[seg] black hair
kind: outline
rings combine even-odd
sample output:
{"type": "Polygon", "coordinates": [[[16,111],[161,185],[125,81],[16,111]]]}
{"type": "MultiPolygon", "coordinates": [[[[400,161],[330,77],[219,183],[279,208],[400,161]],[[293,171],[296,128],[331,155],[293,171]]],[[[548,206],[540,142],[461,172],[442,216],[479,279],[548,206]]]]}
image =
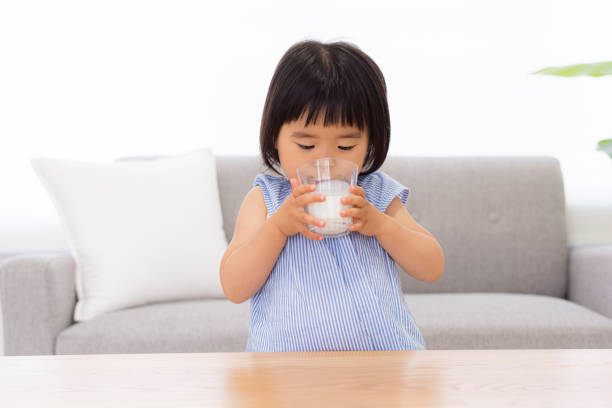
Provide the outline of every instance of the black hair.
{"type": "Polygon", "coordinates": [[[320,112],[325,109],[324,125],[341,123],[341,126],[356,126],[362,131],[367,127],[369,134],[368,147],[360,176],[374,172],[383,164],[388,151],[390,140],[390,121],[385,80],[381,71],[375,62],[355,45],[341,41],[328,44],[312,40],[297,42],[285,52],[277,66],[269,86],[262,117],[260,132],[260,149],[264,164],[276,173],[281,174],[274,166],[280,164],[278,153],[275,145],[282,124],[296,120],[306,113],[306,125],[316,121],[320,112]]]}

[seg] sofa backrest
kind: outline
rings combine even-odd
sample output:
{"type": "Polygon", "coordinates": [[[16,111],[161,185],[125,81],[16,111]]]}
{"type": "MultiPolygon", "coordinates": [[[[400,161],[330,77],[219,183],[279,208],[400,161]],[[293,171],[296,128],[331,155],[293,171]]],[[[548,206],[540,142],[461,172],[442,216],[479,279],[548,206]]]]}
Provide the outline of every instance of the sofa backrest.
{"type": "MultiPolygon", "coordinates": [[[[513,292],[565,297],[567,282],[567,244],[564,189],[560,164],[557,158],[546,156],[480,156],[434,157],[389,156],[380,169],[412,190],[405,207],[415,220],[434,235],[442,247],[445,257],[445,272],[436,283],[425,283],[412,278],[398,266],[404,293],[465,292],[513,292]]],[[[229,243],[232,237],[236,218],[243,199],[252,186],[257,173],[275,174],[264,167],[259,156],[216,156],[217,175],[225,232],[229,243]]]]}

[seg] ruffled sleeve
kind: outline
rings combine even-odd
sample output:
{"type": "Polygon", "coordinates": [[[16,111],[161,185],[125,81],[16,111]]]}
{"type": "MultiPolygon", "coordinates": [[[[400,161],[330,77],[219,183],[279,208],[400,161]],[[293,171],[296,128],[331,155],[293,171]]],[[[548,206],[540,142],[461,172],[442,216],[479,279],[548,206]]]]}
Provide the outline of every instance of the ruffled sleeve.
{"type": "Polygon", "coordinates": [[[290,182],[286,178],[273,176],[268,174],[260,173],[256,175],[252,187],[260,186],[264,195],[264,199],[267,209],[268,217],[275,213],[291,190],[290,182]]]}
{"type": "Polygon", "coordinates": [[[366,199],[382,212],[384,213],[395,196],[398,196],[402,203],[405,204],[410,193],[410,189],[384,172],[379,170],[365,176],[359,179],[358,183],[366,192],[366,199]]]}

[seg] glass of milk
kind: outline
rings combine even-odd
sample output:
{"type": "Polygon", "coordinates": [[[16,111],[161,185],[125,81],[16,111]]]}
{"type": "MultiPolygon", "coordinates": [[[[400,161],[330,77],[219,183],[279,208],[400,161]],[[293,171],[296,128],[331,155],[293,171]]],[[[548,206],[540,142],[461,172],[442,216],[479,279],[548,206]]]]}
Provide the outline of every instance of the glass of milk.
{"type": "Polygon", "coordinates": [[[338,158],[327,157],[308,162],[301,165],[297,168],[297,176],[302,184],[312,184],[316,186],[315,191],[307,194],[325,194],[325,200],[321,202],[313,202],[305,206],[305,211],[316,218],[324,220],[326,224],[322,227],[307,224],[309,229],[328,238],[339,237],[349,234],[349,227],[353,222],[352,217],[342,217],[339,212],[344,208],[352,208],[352,205],[340,203],[341,198],[352,194],[348,188],[352,185],[356,185],[358,176],[358,165],[349,160],[338,158]]]}

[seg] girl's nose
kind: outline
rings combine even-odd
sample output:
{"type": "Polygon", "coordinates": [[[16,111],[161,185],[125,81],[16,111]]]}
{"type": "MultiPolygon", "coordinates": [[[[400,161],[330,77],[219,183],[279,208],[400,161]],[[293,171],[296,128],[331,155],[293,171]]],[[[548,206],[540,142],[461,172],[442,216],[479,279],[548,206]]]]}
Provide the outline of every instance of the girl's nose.
{"type": "MultiPolygon", "coordinates": [[[[319,157],[319,159],[328,158],[334,158],[334,157],[333,153],[329,152],[323,152],[321,157],[319,157]]],[[[330,163],[330,165],[333,165],[333,163],[330,163]]]]}

